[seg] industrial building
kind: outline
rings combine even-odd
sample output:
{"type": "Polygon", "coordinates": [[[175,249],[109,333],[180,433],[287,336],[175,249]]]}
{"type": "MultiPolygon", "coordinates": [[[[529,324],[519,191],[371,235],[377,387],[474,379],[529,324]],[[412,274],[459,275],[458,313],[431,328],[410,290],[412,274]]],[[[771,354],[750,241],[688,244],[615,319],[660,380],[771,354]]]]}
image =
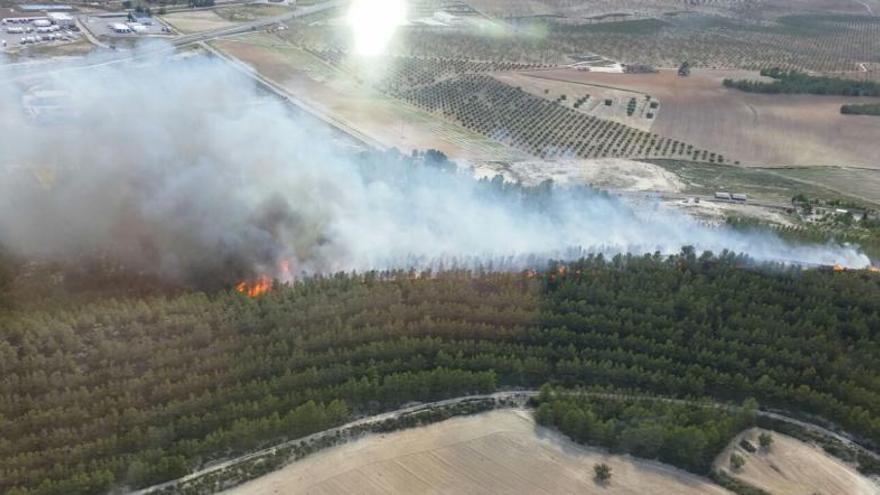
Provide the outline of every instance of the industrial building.
{"type": "Polygon", "coordinates": [[[126,24],[120,22],[116,22],[109,25],[109,26],[115,33],[120,34],[125,34],[132,33],[132,29],[126,24]]]}
{"type": "Polygon", "coordinates": [[[75,22],[74,18],[70,15],[66,13],[60,12],[51,12],[47,14],[49,22],[50,20],[53,24],[63,29],[68,29],[74,26],[75,22]]]}

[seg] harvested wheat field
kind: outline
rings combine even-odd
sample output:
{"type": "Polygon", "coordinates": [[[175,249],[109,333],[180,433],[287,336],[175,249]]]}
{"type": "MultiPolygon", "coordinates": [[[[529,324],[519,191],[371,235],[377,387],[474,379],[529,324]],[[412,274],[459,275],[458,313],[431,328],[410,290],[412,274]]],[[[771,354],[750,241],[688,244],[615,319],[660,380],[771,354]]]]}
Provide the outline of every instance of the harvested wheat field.
{"type": "Polygon", "coordinates": [[[748,166],[815,166],[824,165],[880,168],[880,139],[880,118],[868,116],[849,116],[840,114],[841,104],[855,102],[880,102],[880,98],[853,98],[833,96],[752,94],[722,87],[723,78],[761,78],[755,73],[742,71],[700,70],[687,77],[678,77],[676,70],[664,70],[654,74],[621,74],[586,72],[569,69],[534,72],[540,78],[583,84],[586,92],[592,86],[597,85],[647,93],[660,100],[661,104],[651,131],[657,134],[691,143],[700,148],[721,152],[724,156],[748,166]]]}
{"type": "Polygon", "coordinates": [[[235,24],[219,16],[212,10],[195,11],[179,12],[166,15],[162,17],[163,20],[182,33],[192,33],[213,30],[232,26],[235,24]]]}
{"type": "Polygon", "coordinates": [[[880,486],[860,474],[853,468],[827,454],[819,448],[780,433],[770,432],[774,441],[768,450],[759,449],[757,453],[749,453],[737,444],[744,438],[758,447],[758,435],[766,430],[752,428],[736,437],[716,460],[715,467],[745,482],[777,495],[797,495],[808,494],[835,495],[839,494],[858,495],[880,495],[880,486]],[[745,466],[736,472],[731,471],[729,459],[733,451],[745,458],[745,466]]]}
{"type": "Polygon", "coordinates": [[[227,492],[235,495],[304,494],[375,494],[456,493],[560,494],[568,493],[613,495],[618,494],[688,495],[693,494],[729,494],[725,490],[704,479],[659,463],[638,460],[625,456],[609,455],[597,450],[582,447],[549,430],[535,425],[528,411],[503,410],[467,417],[456,418],[425,427],[369,437],[315,454],[276,472],[242,485],[227,492]],[[591,479],[593,464],[603,461],[613,468],[611,485],[599,486],[591,479]]]}

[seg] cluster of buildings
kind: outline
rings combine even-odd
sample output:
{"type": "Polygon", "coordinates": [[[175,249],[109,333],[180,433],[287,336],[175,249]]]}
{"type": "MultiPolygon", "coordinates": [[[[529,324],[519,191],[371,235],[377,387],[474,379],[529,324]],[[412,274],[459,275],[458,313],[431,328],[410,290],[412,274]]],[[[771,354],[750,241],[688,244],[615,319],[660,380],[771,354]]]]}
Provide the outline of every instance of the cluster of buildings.
{"type": "MultiPolygon", "coordinates": [[[[147,14],[134,11],[130,11],[125,18],[121,17],[106,25],[114,34],[136,34],[149,33],[154,23],[152,18],[147,14]]],[[[165,32],[164,28],[162,31],[165,32]]]]}
{"type": "MultiPolygon", "coordinates": [[[[73,16],[63,10],[69,10],[68,6],[52,5],[22,5],[18,7],[21,12],[9,10],[4,11],[5,16],[0,19],[5,34],[14,35],[26,35],[17,40],[20,45],[63,39],[65,36],[60,32],[76,30],[76,22],[73,16]],[[46,12],[41,12],[38,8],[45,8],[46,12]]],[[[15,41],[15,38],[2,37],[2,45],[6,47],[9,41],[15,41]]]]}

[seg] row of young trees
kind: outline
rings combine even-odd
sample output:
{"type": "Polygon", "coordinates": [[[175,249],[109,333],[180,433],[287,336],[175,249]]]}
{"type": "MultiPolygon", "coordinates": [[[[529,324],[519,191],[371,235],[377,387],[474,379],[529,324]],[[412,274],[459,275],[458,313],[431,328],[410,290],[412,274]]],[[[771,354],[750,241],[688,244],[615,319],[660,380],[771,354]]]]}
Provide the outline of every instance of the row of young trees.
{"type": "Polygon", "coordinates": [[[773,94],[804,94],[854,96],[880,96],[880,83],[868,80],[843,79],[834,77],[822,76],[813,76],[794,70],[786,70],[778,68],[760,70],[761,75],[775,80],[770,82],[743,79],[737,80],[727,78],[723,82],[724,86],[747,92],[773,94]]]}
{"type": "Polygon", "coordinates": [[[880,442],[880,277],[869,273],[753,267],[747,258],[726,253],[716,256],[686,250],[679,256],[622,256],[610,260],[597,256],[537,273],[451,271],[344,274],[301,281],[253,299],[233,292],[100,300],[89,304],[0,312],[0,492],[19,494],[101,493],[111,487],[137,487],[176,477],[211,461],[340,424],[356,416],[397,408],[402,404],[491,391],[503,386],[536,387],[547,381],[564,386],[594,385],[673,396],[695,396],[739,403],[750,396],[769,406],[819,415],[837,423],[867,441],[880,442]]]}

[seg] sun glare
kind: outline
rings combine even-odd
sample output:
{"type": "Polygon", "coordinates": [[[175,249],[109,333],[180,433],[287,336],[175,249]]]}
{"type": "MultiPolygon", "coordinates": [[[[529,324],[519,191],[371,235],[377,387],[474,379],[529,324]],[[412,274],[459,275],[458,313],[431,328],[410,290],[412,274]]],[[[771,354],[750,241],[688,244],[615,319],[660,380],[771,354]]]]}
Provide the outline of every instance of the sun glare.
{"type": "Polygon", "coordinates": [[[381,55],[385,52],[397,28],[406,22],[406,0],[353,0],[347,16],[347,21],[353,32],[354,42],[354,52],[361,55],[381,55]]]}

